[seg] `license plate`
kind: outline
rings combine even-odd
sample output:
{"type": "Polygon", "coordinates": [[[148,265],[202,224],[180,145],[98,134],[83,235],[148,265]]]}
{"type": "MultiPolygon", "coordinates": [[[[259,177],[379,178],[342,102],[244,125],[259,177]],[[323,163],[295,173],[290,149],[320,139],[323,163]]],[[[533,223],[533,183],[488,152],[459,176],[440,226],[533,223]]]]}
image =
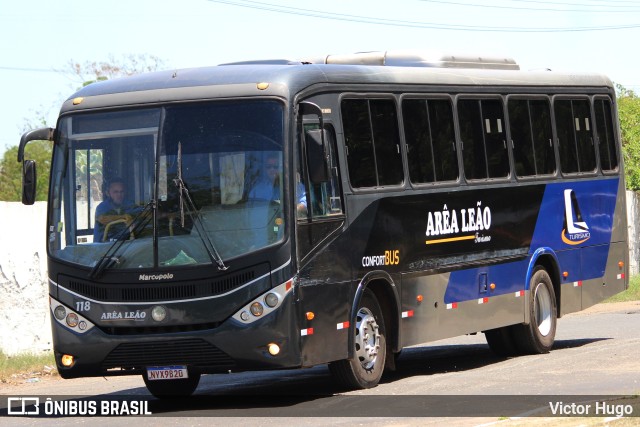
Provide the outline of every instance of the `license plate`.
{"type": "Polygon", "coordinates": [[[188,378],[188,374],[186,366],[179,365],[181,366],[169,366],[147,367],[147,376],[148,380],[173,380],[184,379],[188,378]]]}

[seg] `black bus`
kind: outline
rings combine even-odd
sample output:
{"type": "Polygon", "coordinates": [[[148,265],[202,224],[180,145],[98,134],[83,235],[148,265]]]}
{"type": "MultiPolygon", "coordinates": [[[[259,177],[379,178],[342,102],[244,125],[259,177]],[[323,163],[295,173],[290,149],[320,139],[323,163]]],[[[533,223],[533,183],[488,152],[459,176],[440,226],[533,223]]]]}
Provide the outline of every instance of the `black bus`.
{"type": "Polygon", "coordinates": [[[484,332],[491,349],[502,355],[549,352],[554,342],[557,317],[592,305],[628,287],[628,255],[624,178],[614,89],[606,76],[523,71],[509,58],[483,58],[399,52],[374,52],[301,61],[251,61],[206,68],[151,73],[87,85],[64,103],[55,129],[38,129],[22,136],[18,157],[23,163],[23,202],[33,203],[34,162],[24,158],[24,146],[32,139],[53,141],[47,229],[49,291],[56,364],[62,378],[140,374],[153,395],[192,394],[202,374],[328,365],[336,380],[351,388],[375,387],[403,347],[469,333],[484,332]]]}

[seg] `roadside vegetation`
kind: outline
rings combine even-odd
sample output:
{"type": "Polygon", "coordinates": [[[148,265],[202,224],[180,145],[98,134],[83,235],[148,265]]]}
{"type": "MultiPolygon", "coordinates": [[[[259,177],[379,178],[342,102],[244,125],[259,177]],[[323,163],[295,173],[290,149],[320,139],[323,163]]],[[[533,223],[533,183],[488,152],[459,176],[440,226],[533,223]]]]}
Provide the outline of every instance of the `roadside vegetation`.
{"type": "Polygon", "coordinates": [[[625,291],[610,298],[605,301],[605,303],[620,302],[633,301],[640,300],[640,275],[635,275],[630,278],[629,288],[625,291]]]}
{"type": "Polygon", "coordinates": [[[58,375],[55,365],[54,357],[52,352],[41,354],[23,354],[11,356],[7,355],[0,350],[0,384],[11,384],[22,383],[31,381],[36,382],[45,377],[50,377],[58,375]]]}

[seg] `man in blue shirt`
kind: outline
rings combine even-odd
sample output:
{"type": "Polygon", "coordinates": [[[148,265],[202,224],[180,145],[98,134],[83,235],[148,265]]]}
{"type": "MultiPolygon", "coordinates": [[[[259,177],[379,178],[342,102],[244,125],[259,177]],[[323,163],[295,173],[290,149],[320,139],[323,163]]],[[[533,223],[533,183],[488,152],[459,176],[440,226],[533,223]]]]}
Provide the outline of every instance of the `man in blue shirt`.
{"type": "Polygon", "coordinates": [[[132,223],[133,204],[125,202],[125,194],[124,181],[120,178],[115,178],[110,181],[106,194],[108,198],[100,203],[96,209],[95,215],[94,242],[110,241],[114,239],[128,227],[132,223]],[[108,227],[107,236],[104,235],[106,226],[110,223],[115,223],[108,227]]]}

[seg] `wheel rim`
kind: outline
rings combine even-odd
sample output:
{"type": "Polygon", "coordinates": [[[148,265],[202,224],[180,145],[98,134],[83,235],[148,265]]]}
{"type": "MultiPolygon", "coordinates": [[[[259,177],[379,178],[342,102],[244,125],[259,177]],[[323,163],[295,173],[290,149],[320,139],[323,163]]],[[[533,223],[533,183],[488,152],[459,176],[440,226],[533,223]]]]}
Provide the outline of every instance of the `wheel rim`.
{"type": "Polygon", "coordinates": [[[370,371],[374,368],[378,354],[380,338],[379,330],[379,326],[372,313],[369,309],[363,307],[358,311],[355,331],[356,333],[355,337],[356,355],[362,366],[365,370],[370,371]]]}
{"type": "Polygon", "coordinates": [[[537,326],[539,331],[542,336],[546,336],[550,333],[552,326],[552,308],[551,297],[547,288],[543,283],[539,283],[536,288],[534,301],[535,305],[535,314],[537,326]]]}

